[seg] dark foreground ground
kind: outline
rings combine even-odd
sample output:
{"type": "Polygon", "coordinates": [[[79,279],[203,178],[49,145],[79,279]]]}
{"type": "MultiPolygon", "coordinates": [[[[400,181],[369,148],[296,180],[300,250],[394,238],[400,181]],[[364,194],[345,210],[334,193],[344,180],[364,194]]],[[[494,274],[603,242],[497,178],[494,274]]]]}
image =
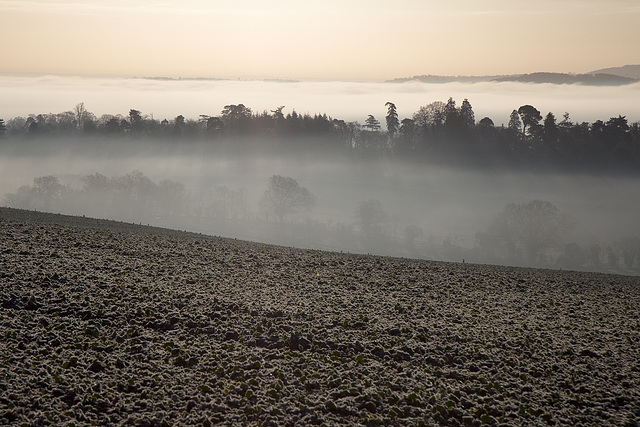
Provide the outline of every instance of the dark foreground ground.
{"type": "Polygon", "coordinates": [[[0,209],[0,424],[21,425],[210,425],[215,423],[249,425],[482,425],[638,425],[640,418],[640,278],[588,273],[565,272],[360,256],[276,247],[106,221],[0,209]]]}

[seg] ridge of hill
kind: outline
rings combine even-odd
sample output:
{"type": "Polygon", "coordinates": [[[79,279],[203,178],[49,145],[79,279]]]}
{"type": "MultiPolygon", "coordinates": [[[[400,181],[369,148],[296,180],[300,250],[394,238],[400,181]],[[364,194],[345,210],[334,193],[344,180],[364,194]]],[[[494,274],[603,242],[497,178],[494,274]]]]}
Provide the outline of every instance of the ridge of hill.
{"type": "Polygon", "coordinates": [[[593,86],[616,86],[636,83],[640,81],[640,65],[636,71],[636,66],[627,66],[631,68],[611,69],[603,70],[595,72],[582,74],[546,72],[538,72],[526,74],[502,75],[472,76],[451,76],[423,75],[404,78],[397,78],[386,82],[400,83],[411,81],[418,81],[426,83],[444,83],[461,82],[466,83],[489,82],[516,82],[541,84],[545,83],[550,84],[579,84],[593,86]]]}
{"type": "Polygon", "coordinates": [[[578,84],[594,86],[616,86],[629,84],[638,82],[638,79],[623,77],[611,74],[597,73],[599,74],[574,74],[560,73],[538,72],[527,74],[501,77],[493,80],[500,82],[512,82],[533,83],[542,84],[540,83],[559,84],[578,84]]]}
{"type": "Polygon", "coordinates": [[[593,71],[588,74],[609,74],[629,78],[640,80],[640,64],[636,65],[627,65],[619,67],[611,67],[593,71]]]}

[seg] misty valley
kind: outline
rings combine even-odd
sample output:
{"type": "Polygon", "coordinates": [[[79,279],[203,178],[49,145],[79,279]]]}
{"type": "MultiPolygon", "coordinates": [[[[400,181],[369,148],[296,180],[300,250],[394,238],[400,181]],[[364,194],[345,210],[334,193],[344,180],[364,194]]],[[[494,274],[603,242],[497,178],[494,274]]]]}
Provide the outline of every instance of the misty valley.
{"type": "Polygon", "coordinates": [[[19,117],[2,122],[2,203],[9,207],[103,218],[296,247],[473,263],[501,264],[637,274],[640,266],[639,196],[640,136],[639,123],[630,123],[622,116],[589,123],[573,123],[568,113],[559,121],[552,112],[545,115],[529,104],[512,111],[508,126],[496,126],[488,116],[477,121],[467,98],[458,107],[452,97],[446,102],[437,101],[420,108],[412,117],[400,120],[394,103],[387,103],[384,125],[371,114],[362,124],[319,115],[284,113],[284,106],[257,114],[242,104],[226,105],[219,116],[181,117],[160,121],[133,109],[126,115],[94,116],[80,103],[70,112],[19,117]]]}
{"type": "Polygon", "coordinates": [[[451,426],[640,426],[640,0],[523,1],[214,1],[0,0],[0,33],[5,42],[0,53],[0,425],[17,426],[451,426]]]}

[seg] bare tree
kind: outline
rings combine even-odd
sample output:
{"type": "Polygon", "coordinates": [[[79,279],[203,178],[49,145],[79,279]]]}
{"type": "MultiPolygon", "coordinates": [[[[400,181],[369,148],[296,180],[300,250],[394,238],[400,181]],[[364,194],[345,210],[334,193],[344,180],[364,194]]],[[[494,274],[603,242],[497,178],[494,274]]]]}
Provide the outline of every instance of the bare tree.
{"type": "Polygon", "coordinates": [[[411,254],[417,254],[416,240],[424,238],[424,231],[419,226],[415,225],[407,225],[404,230],[404,237],[405,245],[411,254]]]}
{"type": "Polygon", "coordinates": [[[376,199],[372,199],[365,201],[361,201],[356,209],[356,220],[365,239],[370,243],[382,241],[385,236],[385,226],[389,220],[389,215],[383,208],[382,203],[376,199]]]}
{"type": "Polygon", "coordinates": [[[424,106],[420,107],[418,111],[414,113],[413,120],[416,126],[421,127],[434,126],[438,127],[443,125],[445,120],[445,108],[447,104],[441,101],[436,101],[424,106]]]}
{"type": "Polygon", "coordinates": [[[53,176],[44,176],[35,178],[33,187],[34,195],[40,203],[43,210],[48,211],[52,208],[52,204],[60,200],[65,190],[65,188],[59,181],[57,177],[53,176]]]}
{"type": "Polygon", "coordinates": [[[618,244],[623,258],[624,263],[626,267],[631,268],[640,260],[640,237],[634,236],[621,238],[618,244]]]}
{"type": "Polygon", "coordinates": [[[74,108],[73,113],[75,117],[76,125],[78,130],[82,130],[83,129],[89,113],[88,112],[85,107],[83,102],[77,104],[74,108]]]}
{"type": "Polygon", "coordinates": [[[46,211],[51,211],[60,207],[63,199],[68,193],[69,189],[60,183],[58,178],[54,176],[43,176],[34,178],[33,182],[33,186],[24,185],[18,188],[17,192],[12,194],[7,194],[4,199],[4,203],[12,207],[27,209],[34,209],[46,211]]]}
{"type": "Polygon", "coordinates": [[[278,175],[274,175],[269,178],[268,186],[260,201],[260,207],[267,215],[272,214],[276,216],[281,223],[287,214],[294,212],[296,208],[302,207],[305,208],[310,208],[314,205],[316,201],[315,197],[307,188],[300,186],[294,178],[278,175]]]}
{"type": "Polygon", "coordinates": [[[529,202],[520,204],[513,203],[506,205],[501,213],[497,215],[491,228],[493,234],[497,234],[510,250],[522,249],[528,261],[532,264],[537,264],[542,253],[546,250],[559,244],[562,237],[572,231],[576,224],[575,219],[569,215],[560,212],[556,206],[547,201],[534,200],[529,202]]]}
{"type": "Polygon", "coordinates": [[[158,202],[161,213],[170,216],[179,215],[183,212],[186,195],[186,190],[184,184],[176,181],[166,180],[161,180],[158,184],[158,202]]]}

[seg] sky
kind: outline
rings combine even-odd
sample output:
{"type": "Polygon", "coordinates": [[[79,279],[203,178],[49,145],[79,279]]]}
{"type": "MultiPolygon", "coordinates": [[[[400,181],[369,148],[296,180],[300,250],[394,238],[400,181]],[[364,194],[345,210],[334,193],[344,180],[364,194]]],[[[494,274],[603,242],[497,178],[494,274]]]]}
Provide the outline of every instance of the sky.
{"type": "Polygon", "coordinates": [[[208,0],[0,0],[0,38],[3,42],[0,66],[1,74],[52,74],[98,76],[147,76],[375,81],[418,75],[486,75],[527,73],[539,71],[584,73],[602,68],[640,63],[640,52],[636,44],[640,38],[640,2],[632,0],[540,0],[533,2],[510,0],[330,0],[316,1],[284,0],[208,0]]]}

